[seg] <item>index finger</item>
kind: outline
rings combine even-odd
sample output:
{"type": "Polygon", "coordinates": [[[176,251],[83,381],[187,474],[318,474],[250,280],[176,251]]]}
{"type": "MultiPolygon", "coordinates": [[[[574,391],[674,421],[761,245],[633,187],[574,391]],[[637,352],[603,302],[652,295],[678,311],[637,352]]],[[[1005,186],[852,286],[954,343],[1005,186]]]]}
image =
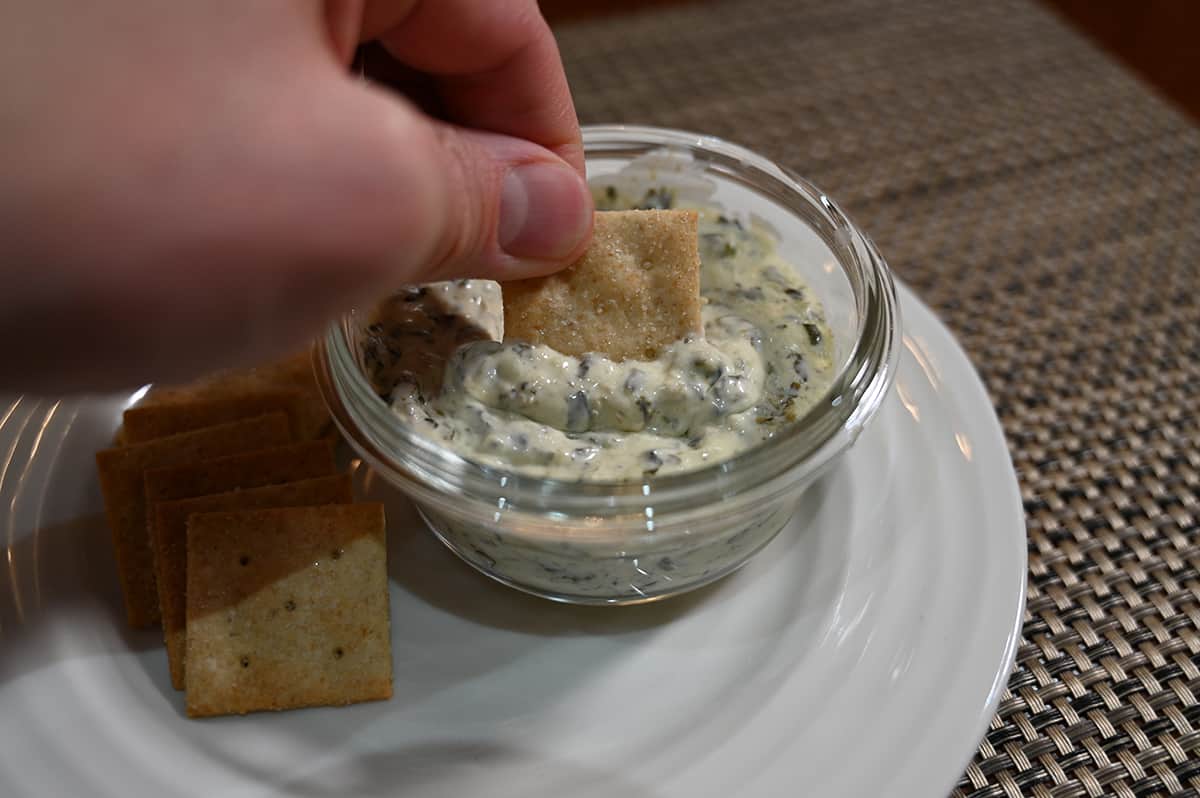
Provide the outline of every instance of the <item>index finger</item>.
{"type": "Polygon", "coordinates": [[[577,116],[555,39],[533,0],[370,0],[364,10],[362,34],[364,40],[378,39],[395,58],[438,79],[439,92],[450,121],[469,127],[527,139],[551,150],[583,173],[583,152],[577,116]]]}

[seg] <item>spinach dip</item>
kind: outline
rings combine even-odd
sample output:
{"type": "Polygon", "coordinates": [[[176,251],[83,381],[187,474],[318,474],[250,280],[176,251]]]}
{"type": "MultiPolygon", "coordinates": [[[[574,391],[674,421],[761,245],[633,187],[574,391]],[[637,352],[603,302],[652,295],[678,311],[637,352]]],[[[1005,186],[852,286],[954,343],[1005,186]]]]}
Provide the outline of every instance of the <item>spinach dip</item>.
{"type": "MultiPolygon", "coordinates": [[[[499,285],[490,281],[464,280],[417,286],[398,293],[378,309],[364,348],[365,369],[403,424],[471,461],[528,475],[572,481],[638,481],[647,476],[686,472],[724,461],[771,438],[821,399],[832,378],[834,348],[822,306],[793,267],[775,251],[774,235],[763,226],[712,207],[688,204],[698,211],[704,334],[665,347],[654,361],[613,361],[596,353],[574,358],[545,346],[502,340],[502,303],[499,285]]],[[[630,198],[610,185],[595,189],[597,210],[680,207],[669,189],[655,188],[630,198]]]]}

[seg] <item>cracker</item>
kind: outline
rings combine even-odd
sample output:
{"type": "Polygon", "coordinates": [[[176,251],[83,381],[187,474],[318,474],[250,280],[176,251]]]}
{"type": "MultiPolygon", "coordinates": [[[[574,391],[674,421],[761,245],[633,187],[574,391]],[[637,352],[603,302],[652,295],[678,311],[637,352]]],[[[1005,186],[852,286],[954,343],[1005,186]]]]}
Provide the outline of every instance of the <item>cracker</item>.
{"type": "Polygon", "coordinates": [[[183,689],[185,676],[187,534],[187,519],[193,514],[239,510],[352,503],[353,497],[351,480],[348,475],[334,475],[244,490],[239,490],[157,503],[152,507],[151,532],[162,622],[172,682],[176,689],[183,689]]]}
{"type": "Polygon", "coordinates": [[[303,442],[170,467],[147,470],[145,474],[146,503],[149,508],[156,502],[172,500],[223,492],[239,488],[246,489],[335,474],[336,468],[332,443],[325,440],[303,442]]]}
{"type": "Polygon", "coordinates": [[[319,389],[312,367],[310,347],[274,362],[246,369],[234,369],[218,372],[186,385],[154,387],[139,404],[146,406],[185,403],[226,398],[264,392],[295,391],[299,396],[294,412],[295,416],[297,439],[308,440],[330,436],[332,428],[332,421],[319,389]]]}
{"type": "Polygon", "coordinates": [[[663,347],[702,331],[697,220],[695,211],[647,211],[596,212],[593,242],[581,258],[561,272],[544,277],[503,283],[505,339],[547,345],[558,351],[579,357],[592,351],[616,360],[654,358],[663,347]]]}
{"type": "Polygon", "coordinates": [[[158,599],[147,525],[143,474],[147,469],[187,463],[279,445],[289,440],[288,420],[284,413],[276,413],[167,437],[138,444],[99,451],[96,455],[99,479],[112,538],[128,621],[135,629],[152,626],[159,621],[158,599]]]}
{"type": "Polygon", "coordinates": [[[186,650],[187,674],[186,712],[192,717],[350,703],[391,697],[392,679],[384,513],[381,504],[359,504],[192,515],[188,523],[186,650]]]}
{"type": "Polygon", "coordinates": [[[302,433],[304,394],[298,390],[284,390],[264,389],[198,399],[137,405],[126,410],[123,415],[124,443],[135,443],[278,411],[288,414],[293,436],[297,439],[303,439],[302,433]]]}

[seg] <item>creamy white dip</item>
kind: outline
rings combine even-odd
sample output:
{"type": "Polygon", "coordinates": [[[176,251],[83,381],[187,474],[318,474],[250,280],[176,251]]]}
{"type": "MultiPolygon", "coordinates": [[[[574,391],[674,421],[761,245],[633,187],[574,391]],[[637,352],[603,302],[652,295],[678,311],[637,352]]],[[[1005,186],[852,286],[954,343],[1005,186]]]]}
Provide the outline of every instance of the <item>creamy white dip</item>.
{"type": "MultiPolygon", "coordinates": [[[[594,353],[579,359],[519,341],[502,341],[501,296],[497,283],[469,280],[414,287],[381,306],[365,349],[365,365],[377,388],[388,398],[401,422],[469,460],[530,475],[580,481],[634,481],[650,475],[686,472],[726,460],[769,439],[820,399],[832,377],[833,346],[823,309],[794,268],[777,254],[770,231],[707,207],[698,207],[704,335],[667,346],[654,361],[614,361],[594,353]]],[[[610,186],[597,191],[598,208],[671,207],[674,199],[667,189],[653,189],[632,201],[610,186]]]]}

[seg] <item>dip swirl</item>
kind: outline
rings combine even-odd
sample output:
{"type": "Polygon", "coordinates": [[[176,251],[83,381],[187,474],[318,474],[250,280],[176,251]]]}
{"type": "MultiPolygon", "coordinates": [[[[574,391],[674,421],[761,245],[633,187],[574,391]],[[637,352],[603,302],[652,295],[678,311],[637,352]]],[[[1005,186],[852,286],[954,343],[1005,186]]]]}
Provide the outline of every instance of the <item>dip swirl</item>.
{"type": "MultiPolygon", "coordinates": [[[[832,377],[833,346],[823,309],[793,267],[776,253],[770,231],[707,207],[698,207],[704,337],[685,339],[665,348],[654,361],[614,361],[595,353],[578,358],[518,341],[501,342],[499,285],[486,281],[468,280],[414,287],[380,307],[363,355],[365,367],[402,422],[469,460],[536,476],[585,481],[636,481],[650,475],[685,472],[727,460],[771,437],[821,399],[832,377]]],[[[633,203],[610,188],[597,195],[598,208],[663,207],[673,202],[667,190],[652,190],[633,203]]]]}

